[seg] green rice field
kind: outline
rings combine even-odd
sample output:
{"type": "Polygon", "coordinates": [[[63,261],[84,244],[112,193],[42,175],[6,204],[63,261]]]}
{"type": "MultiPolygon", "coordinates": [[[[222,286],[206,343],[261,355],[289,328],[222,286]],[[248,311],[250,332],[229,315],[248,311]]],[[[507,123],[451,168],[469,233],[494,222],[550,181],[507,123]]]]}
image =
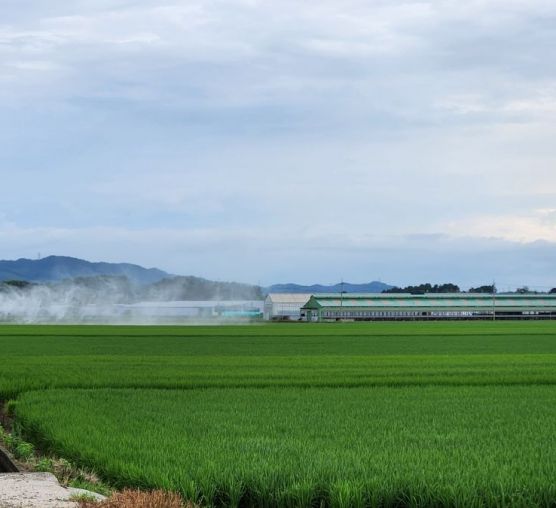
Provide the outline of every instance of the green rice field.
{"type": "Polygon", "coordinates": [[[193,501],[210,506],[346,506],[477,506],[556,506],[556,322],[480,322],[285,324],[219,327],[192,327],[0,326],[0,399],[16,399],[16,419],[27,438],[40,447],[92,468],[113,485],[174,489],[193,501]]]}

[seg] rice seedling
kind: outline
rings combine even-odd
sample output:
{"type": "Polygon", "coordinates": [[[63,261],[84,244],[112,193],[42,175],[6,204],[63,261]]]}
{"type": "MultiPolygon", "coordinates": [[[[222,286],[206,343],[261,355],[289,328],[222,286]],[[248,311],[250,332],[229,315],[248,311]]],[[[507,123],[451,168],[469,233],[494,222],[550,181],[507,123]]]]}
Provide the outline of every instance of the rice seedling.
{"type": "Polygon", "coordinates": [[[488,500],[485,505],[516,505],[507,499],[524,499],[528,506],[541,506],[545,499],[556,500],[556,386],[485,386],[445,387],[425,387],[212,389],[208,390],[55,390],[25,393],[17,403],[16,414],[24,430],[38,444],[102,472],[109,481],[117,485],[176,490],[197,503],[220,506],[313,506],[415,506],[475,504],[488,500]]]}
{"type": "Polygon", "coordinates": [[[41,451],[49,451],[95,472],[114,486],[152,490],[161,489],[179,492],[183,498],[202,506],[296,506],[477,506],[555,506],[556,498],[556,324],[551,322],[445,322],[437,323],[377,323],[211,327],[91,327],[0,326],[0,400],[16,399],[7,406],[22,434],[41,451]]]}

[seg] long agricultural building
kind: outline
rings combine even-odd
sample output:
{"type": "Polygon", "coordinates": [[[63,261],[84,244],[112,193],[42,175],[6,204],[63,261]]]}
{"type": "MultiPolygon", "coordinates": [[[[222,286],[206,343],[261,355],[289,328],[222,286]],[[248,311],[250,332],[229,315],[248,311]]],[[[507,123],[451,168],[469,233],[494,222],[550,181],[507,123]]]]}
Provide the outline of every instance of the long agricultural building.
{"type": "Polygon", "coordinates": [[[312,295],[300,310],[300,320],[317,322],[344,320],[362,321],[381,320],[422,320],[445,319],[556,319],[556,295],[506,295],[470,294],[465,293],[412,295],[408,294],[318,294],[312,295]]]}

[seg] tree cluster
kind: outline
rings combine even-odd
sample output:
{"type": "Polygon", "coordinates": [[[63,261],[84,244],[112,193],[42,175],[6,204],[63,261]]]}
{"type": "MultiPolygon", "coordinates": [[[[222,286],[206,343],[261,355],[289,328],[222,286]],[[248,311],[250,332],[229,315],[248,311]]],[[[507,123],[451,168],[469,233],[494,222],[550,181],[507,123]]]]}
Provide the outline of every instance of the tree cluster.
{"type": "Polygon", "coordinates": [[[493,294],[497,293],[497,289],[495,285],[493,284],[491,285],[484,285],[477,287],[473,288],[473,287],[469,289],[468,293],[481,294],[493,294]]]}
{"type": "MultiPolygon", "coordinates": [[[[412,294],[447,293],[460,293],[461,291],[457,285],[450,283],[431,285],[429,282],[415,286],[395,287],[382,291],[382,293],[408,293],[412,294]]],[[[485,285],[469,288],[468,293],[475,294],[496,294],[498,291],[495,285],[491,284],[492,285],[485,285]]],[[[521,286],[513,292],[509,291],[504,294],[533,295],[540,294],[546,294],[546,293],[530,289],[528,286],[521,286]]],[[[552,288],[547,294],[556,294],[556,288],[552,288]]]]}
{"type": "Polygon", "coordinates": [[[522,286],[524,287],[517,288],[515,292],[515,293],[524,295],[531,294],[541,294],[537,291],[532,290],[527,286],[522,286]]]}
{"type": "Polygon", "coordinates": [[[383,293],[402,293],[417,294],[440,293],[460,293],[460,288],[456,285],[451,283],[437,284],[432,285],[428,283],[418,285],[414,286],[407,286],[403,288],[397,287],[393,287],[389,289],[383,291],[383,293]]]}
{"type": "Polygon", "coordinates": [[[145,291],[146,299],[151,300],[259,300],[264,299],[261,288],[258,286],[233,282],[219,282],[191,276],[180,276],[175,278],[164,279],[147,287],[145,291]]]}
{"type": "Polygon", "coordinates": [[[24,289],[28,288],[34,285],[34,284],[24,280],[8,280],[0,282],[0,287],[2,286],[5,288],[9,288],[9,287],[13,288],[24,289]]]}

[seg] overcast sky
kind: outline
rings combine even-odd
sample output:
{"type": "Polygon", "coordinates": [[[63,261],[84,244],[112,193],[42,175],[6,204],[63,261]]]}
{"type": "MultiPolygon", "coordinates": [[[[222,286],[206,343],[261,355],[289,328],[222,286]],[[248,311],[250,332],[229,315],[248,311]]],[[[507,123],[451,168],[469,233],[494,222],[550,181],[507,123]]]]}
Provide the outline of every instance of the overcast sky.
{"type": "Polygon", "coordinates": [[[556,286],[556,2],[552,0],[323,0],[302,2],[286,0],[1,0],[0,17],[0,258],[70,255],[91,260],[128,261],[177,273],[266,284],[277,282],[361,282],[376,279],[397,284],[452,281],[465,286],[496,281],[501,289],[526,284],[540,288],[556,286]]]}

